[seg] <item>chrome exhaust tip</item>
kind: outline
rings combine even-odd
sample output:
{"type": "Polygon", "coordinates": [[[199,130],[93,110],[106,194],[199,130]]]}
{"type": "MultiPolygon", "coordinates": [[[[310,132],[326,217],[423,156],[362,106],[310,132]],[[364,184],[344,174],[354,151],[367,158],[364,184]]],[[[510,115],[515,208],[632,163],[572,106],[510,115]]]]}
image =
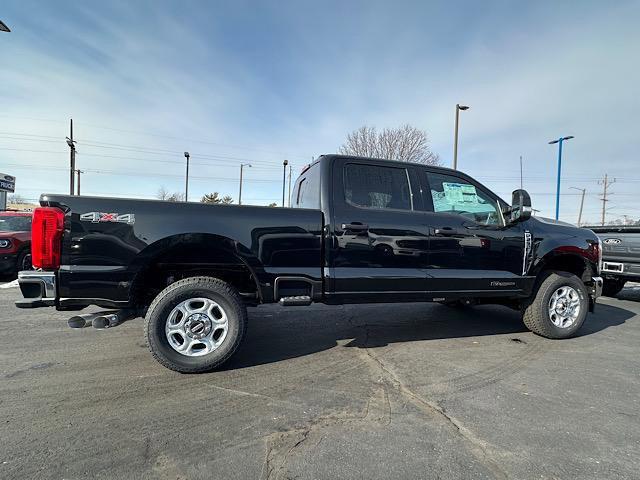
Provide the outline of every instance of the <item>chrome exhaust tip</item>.
{"type": "Polygon", "coordinates": [[[122,310],[107,312],[103,312],[99,314],[92,319],[92,326],[97,329],[104,329],[114,327],[122,323],[127,320],[135,317],[135,311],[126,309],[127,310],[122,310]]]}
{"type": "Polygon", "coordinates": [[[94,319],[99,313],[87,313],[85,314],[79,314],[72,317],[68,319],[68,327],[76,329],[91,326],[94,319]]]}

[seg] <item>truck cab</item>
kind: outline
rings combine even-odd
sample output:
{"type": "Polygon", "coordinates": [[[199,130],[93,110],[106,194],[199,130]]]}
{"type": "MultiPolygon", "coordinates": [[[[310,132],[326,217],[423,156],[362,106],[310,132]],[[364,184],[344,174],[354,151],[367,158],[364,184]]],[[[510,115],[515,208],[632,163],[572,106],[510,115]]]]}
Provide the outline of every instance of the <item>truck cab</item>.
{"type": "Polygon", "coordinates": [[[598,272],[599,239],[590,231],[530,217],[530,203],[519,208],[528,209],[523,216],[513,217],[518,211],[477,181],[462,172],[446,168],[367,158],[330,155],[321,157],[302,172],[293,189],[292,203],[293,207],[320,209],[327,220],[325,227],[325,295],[327,302],[463,301],[481,303],[512,303],[513,299],[530,297],[540,270],[556,268],[574,274],[591,287],[598,272]]]}

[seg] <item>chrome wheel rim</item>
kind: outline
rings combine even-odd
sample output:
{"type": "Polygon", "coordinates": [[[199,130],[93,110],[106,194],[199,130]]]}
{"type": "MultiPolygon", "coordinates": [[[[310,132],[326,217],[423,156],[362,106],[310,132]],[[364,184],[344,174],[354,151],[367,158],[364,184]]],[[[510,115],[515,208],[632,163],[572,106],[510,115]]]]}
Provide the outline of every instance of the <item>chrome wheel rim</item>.
{"type": "Polygon", "coordinates": [[[208,298],[191,298],[180,303],[172,310],[167,319],[165,329],[166,337],[171,347],[180,354],[191,357],[207,355],[221,346],[228,334],[228,317],[221,305],[208,298]]]}
{"type": "Polygon", "coordinates": [[[573,287],[567,286],[562,286],[555,291],[550,298],[549,303],[549,318],[556,327],[561,328],[570,328],[576,321],[582,308],[580,295],[573,287]]]}

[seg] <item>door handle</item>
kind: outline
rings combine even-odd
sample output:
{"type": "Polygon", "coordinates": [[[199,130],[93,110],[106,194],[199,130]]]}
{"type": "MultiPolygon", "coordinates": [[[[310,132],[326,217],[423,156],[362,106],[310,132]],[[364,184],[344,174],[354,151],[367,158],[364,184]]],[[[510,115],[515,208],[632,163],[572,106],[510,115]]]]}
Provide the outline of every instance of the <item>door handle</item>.
{"type": "Polygon", "coordinates": [[[354,222],[356,223],[342,223],[341,227],[342,229],[343,230],[358,231],[360,232],[367,231],[369,227],[367,224],[363,224],[359,222],[354,222]]]}
{"type": "Polygon", "coordinates": [[[451,227],[449,227],[445,226],[445,227],[436,228],[435,231],[435,235],[448,236],[452,236],[460,233],[459,232],[458,230],[451,227]]]}

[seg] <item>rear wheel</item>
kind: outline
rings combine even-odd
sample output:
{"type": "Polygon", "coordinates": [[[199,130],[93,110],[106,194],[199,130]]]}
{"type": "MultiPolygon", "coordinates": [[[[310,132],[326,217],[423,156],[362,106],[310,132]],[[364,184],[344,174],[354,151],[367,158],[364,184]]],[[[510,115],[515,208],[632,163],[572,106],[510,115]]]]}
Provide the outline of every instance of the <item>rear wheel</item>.
{"type": "Polygon", "coordinates": [[[589,299],[587,289],[580,279],[574,275],[566,272],[548,272],[539,284],[534,296],[525,307],[523,315],[523,320],[528,329],[537,334],[548,338],[559,339],[571,337],[578,331],[584,322],[589,308],[589,299]]]}
{"type": "Polygon", "coordinates": [[[164,366],[172,370],[184,373],[198,373],[212,370],[220,366],[230,358],[240,345],[246,331],[247,317],[246,309],[240,296],[234,288],[221,280],[210,277],[191,277],[171,284],[156,297],[145,315],[145,331],[148,347],[156,359],[164,366]]]}
{"type": "Polygon", "coordinates": [[[603,292],[602,290],[603,296],[614,297],[623,289],[626,282],[625,280],[615,279],[605,279],[603,285],[603,292]]]}

